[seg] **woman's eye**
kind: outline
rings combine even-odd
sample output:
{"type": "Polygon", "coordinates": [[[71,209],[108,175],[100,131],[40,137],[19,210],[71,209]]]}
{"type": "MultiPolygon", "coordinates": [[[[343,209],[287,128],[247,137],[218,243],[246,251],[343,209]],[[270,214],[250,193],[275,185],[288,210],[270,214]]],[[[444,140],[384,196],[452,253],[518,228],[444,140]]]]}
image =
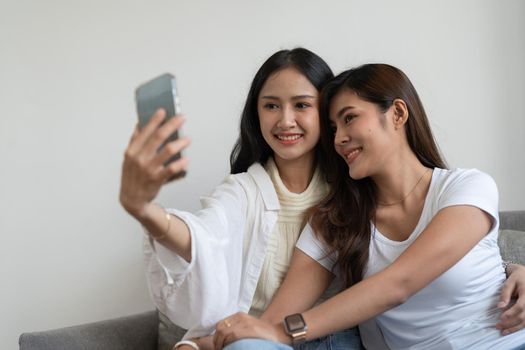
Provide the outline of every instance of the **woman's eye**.
{"type": "Polygon", "coordinates": [[[306,103],[305,103],[300,102],[296,104],[296,108],[303,109],[310,107],[310,104],[306,103]]]}
{"type": "Polygon", "coordinates": [[[278,105],[273,103],[268,103],[264,105],[264,108],[267,109],[277,109],[278,107],[278,105]]]}
{"type": "Polygon", "coordinates": [[[349,114],[347,115],[345,115],[344,120],[345,123],[348,123],[352,121],[355,117],[355,115],[349,114]]]}

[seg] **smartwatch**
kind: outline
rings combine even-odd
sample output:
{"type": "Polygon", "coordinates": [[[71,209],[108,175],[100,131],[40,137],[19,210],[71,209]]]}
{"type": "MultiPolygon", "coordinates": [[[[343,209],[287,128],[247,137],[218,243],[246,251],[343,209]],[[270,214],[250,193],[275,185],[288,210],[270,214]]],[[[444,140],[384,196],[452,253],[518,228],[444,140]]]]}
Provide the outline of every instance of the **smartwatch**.
{"type": "Polygon", "coordinates": [[[284,321],[284,325],[286,333],[292,338],[292,344],[294,345],[299,344],[305,341],[306,339],[307,326],[301,313],[297,313],[285,317],[284,321]]]}

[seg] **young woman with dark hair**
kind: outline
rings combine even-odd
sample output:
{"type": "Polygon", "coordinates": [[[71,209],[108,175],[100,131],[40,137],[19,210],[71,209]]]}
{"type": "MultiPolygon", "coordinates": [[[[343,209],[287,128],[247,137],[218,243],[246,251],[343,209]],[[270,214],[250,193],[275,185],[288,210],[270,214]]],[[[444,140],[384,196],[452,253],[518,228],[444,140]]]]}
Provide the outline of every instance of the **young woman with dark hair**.
{"type": "MultiPolygon", "coordinates": [[[[327,194],[326,165],[318,143],[320,131],[318,102],[320,89],[333,75],[327,64],[317,55],[303,48],[276,52],[261,67],[253,80],[241,118],[240,135],[231,155],[231,175],[208,196],[202,199],[202,209],[194,214],[177,210],[166,210],[152,202],[161,188],[171,176],[186,167],[187,161],[183,158],[164,168],[165,162],[188,145],[188,138],[182,138],[157,151],[167,137],[182,125],[183,117],[176,117],[162,125],[164,114],[160,110],[142,130],[136,130],[126,151],[123,167],[120,201],[125,209],[145,227],[148,236],[145,242],[147,277],[151,293],[159,311],[180,327],[188,329],[184,339],[206,336],[212,332],[217,321],[234,312],[241,310],[265,319],[264,311],[284,278],[298,237],[305,224],[306,211],[327,194]]],[[[307,343],[301,349],[357,349],[361,347],[356,327],[344,332],[307,343]]],[[[203,349],[212,346],[211,339],[206,337],[190,344],[179,344],[175,348],[188,349],[199,344],[203,349]]]]}
{"type": "MultiPolygon", "coordinates": [[[[447,169],[432,135],[423,106],[413,85],[402,71],[387,64],[368,64],[342,73],[327,84],[323,91],[321,102],[321,131],[334,183],[328,196],[312,209],[310,221],[301,235],[286,279],[267,311],[269,322],[238,313],[218,323],[214,341],[217,349],[237,339],[252,337],[291,343],[296,335],[282,326],[283,315],[300,312],[291,318],[304,338],[309,339],[359,324],[363,344],[370,349],[517,349],[525,345],[525,323],[524,300],[509,304],[510,292],[500,299],[505,273],[497,243],[498,227],[498,191],[491,177],[475,169],[447,169]],[[333,272],[341,277],[347,289],[320,305],[310,309],[333,272]]],[[[232,343],[227,349],[250,349],[250,339],[232,343]]],[[[523,283],[517,282],[517,290],[523,292],[523,283]]]]}
{"type": "MultiPolygon", "coordinates": [[[[230,156],[231,173],[235,174],[247,171],[250,166],[256,163],[265,164],[268,159],[274,155],[274,151],[269,143],[265,139],[260,126],[259,100],[261,91],[269,78],[277,72],[286,68],[295,69],[311,83],[319,93],[330,77],[334,77],[330,69],[324,60],[312,52],[303,48],[278,51],[263,64],[256,74],[251,85],[241,117],[239,138],[234,146],[230,156]]],[[[322,162],[324,158],[319,156],[320,145],[317,144],[315,158],[322,168],[327,166],[322,162]]],[[[318,109],[318,102],[316,97],[313,107],[318,109]]],[[[275,109],[279,106],[268,106],[275,109]]],[[[271,102],[271,99],[266,98],[267,102],[271,102]]],[[[299,105],[296,107],[305,108],[299,105]]]]}

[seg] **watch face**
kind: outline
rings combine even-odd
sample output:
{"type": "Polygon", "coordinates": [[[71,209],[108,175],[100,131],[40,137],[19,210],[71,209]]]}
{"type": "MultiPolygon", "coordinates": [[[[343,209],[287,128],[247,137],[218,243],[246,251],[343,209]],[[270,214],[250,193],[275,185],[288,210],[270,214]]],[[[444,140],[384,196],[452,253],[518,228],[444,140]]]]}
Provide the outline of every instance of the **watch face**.
{"type": "Polygon", "coordinates": [[[304,329],[306,325],[304,320],[301,314],[295,314],[288,316],[285,318],[287,327],[289,332],[293,333],[299,330],[303,330],[304,329]]]}

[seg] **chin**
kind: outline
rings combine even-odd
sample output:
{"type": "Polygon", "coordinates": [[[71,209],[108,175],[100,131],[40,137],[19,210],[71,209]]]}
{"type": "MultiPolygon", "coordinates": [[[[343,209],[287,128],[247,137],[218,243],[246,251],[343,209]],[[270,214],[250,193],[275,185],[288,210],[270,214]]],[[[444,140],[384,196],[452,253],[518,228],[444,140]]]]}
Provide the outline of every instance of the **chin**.
{"type": "Polygon", "coordinates": [[[367,175],[360,171],[356,169],[349,168],[348,174],[350,175],[348,176],[354,180],[360,180],[366,177],[367,177],[367,175]]]}
{"type": "Polygon", "coordinates": [[[302,152],[297,152],[293,150],[286,150],[288,151],[280,152],[274,152],[276,155],[283,159],[290,160],[300,157],[301,153],[302,152]]]}
{"type": "Polygon", "coordinates": [[[284,151],[276,152],[274,150],[274,155],[275,155],[284,160],[291,161],[297,160],[311,155],[312,153],[313,155],[313,149],[307,150],[303,148],[298,148],[294,149],[289,149],[284,151]]]}
{"type": "Polygon", "coordinates": [[[274,152],[274,156],[276,156],[281,159],[287,161],[293,161],[302,157],[302,155],[301,154],[289,153],[284,153],[284,152],[279,154],[274,152]]]}

